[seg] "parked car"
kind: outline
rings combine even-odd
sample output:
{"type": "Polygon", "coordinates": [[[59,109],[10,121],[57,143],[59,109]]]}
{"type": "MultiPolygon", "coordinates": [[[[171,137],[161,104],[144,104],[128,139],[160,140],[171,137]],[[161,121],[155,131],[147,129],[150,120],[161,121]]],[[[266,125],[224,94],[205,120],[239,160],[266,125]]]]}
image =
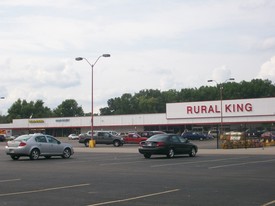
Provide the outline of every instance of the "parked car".
{"type": "MultiPolygon", "coordinates": [[[[104,130],[95,130],[93,131],[94,135],[99,132],[107,132],[115,136],[119,136],[120,134],[118,132],[111,130],[105,131],[107,130],[102,131],[104,130]]],[[[85,134],[91,135],[91,131],[89,131],[85,134]]]]}
{"type": "Polygon", "coordinates": [[[138,144],[142,141],[144,141],[148,139],[147,137],[143,137],[136,133],[132,133],[128,134],[129,135],[123,137],[125,143],[132,144],[138,144]]]}
{"type": "Polygon", "coordinates": [[[220,131],[218,130],[209,130],[208,133],[209,136],[213,136],[213,138],[217,138],[219,135],[220,131]]]}
{"type": "Polygon", "coordinates": [[[182,137],[182,136],[174,134],[159,134],[151,137],[145,141],[140,142],[139,153],[143,154],[145,158],[150,158],[151,156],[156,154],[161,155],[165,155],[169,158],[171,158],[178,154],[187,154],[191,157],[194,157],[198,151],[198,147],[194,144],[190,143],[187,139],[182,137]]]}
{"type": "Polygon", "coordinates": [[[193,132],[186,132],[181,135],[181,136],[189,140],[201,140],[199,141],[211,139],[215,138],[211,135],[206,135],[201,133],[193,132]]]}
{"type": "Polygon", "coordinates": [[[2,135],[1,133],[0,138],[0,142],[4,142],[6,139],[5,135],[2,135]]]}
{"type": "Polygon", "coordinates": [[[247,129],[245,132],[246,136],[250,138],[251,137],[261,137],[261,135],[266,131],[262,130],[252,129],[247,129]]]}
{"type": "Polygon", "coordinates": [[[261,139],[267,140],[272,141],[270,140],[275,140],[275,131],[268,131],[264,132],[261,136],[261,139]]]}
{"type": "Polygon", "coordinates": [[[19,136],[6,136],[5,139],[6,137],[6,141],[7,141],[13,140],[17,137],[19,136]]]}
{"type": "Polygon", "coordinates": [[[147,137],[148,138],[154,135],[159,134],[165,134],[165,132],[161,131],[145,131],[138,133],[143,137],[147,137]]]}
{"type": "MultiPolygon", "coordinates": [[[[107,131],[101,131],[99,132],[95,132],[93,136],[93,140],[94,139],[96,144],[112,144],[116,147],[123,146],[124,142],[124,141],[123,137],[119,136],[113,135],[107,131]]],[[[79,143],[83,143],[87,148],[89,145],[89,141],[91,140],[91,136],[87,134],[83,134],[79,135],[79,143]]]]}
{"type": "Polygon", "coordinates": [[[78,140],[79,139],[78,135],[74,134],[70,134],[68,137],[69,140],[78,140]]]}
{"type": "Polygon", "coordinates": [[[36,160],[41,156],[43,156],[48,159],[52,157],[53,156],[60,156],[63,158],[70,158],[70,156],[74,154],[74,150],[72,146],[70,144],[66,143],[62,143],[58,140],[53,137],[53,136],[42,134],[29,134],[27,135],[22,135],[18,137],[13,140],[7,142],[7,146],[5,148],[7,156],[8,154],[13,160],[17,160],[22,156],[30,156],[28,157],[32,160],[36,160]]]}

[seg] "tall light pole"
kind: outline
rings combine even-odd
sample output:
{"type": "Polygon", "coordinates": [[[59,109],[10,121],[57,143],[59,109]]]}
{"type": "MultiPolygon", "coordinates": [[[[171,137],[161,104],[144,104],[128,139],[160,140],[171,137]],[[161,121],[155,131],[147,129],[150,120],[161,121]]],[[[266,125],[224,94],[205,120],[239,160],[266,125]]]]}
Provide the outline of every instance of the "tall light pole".
{"type": "Polygon", "coordinates": [[[228,81],[233,81],[236,79],[232,78],[230,78],[221,83],[219,83],[215,80],[211,79],[207,81],[210,82],[215,82],[217,85],[217,89],[219,86],[220,94],[220,115],[221,113],[220,120],[220,131],[218,136],[217,137],[217,149],[219,149],[219,139],[221,135],[223,132],[223,84],[227,82],[228,81]]]}
{"type": "Polygon", "coordinates": [[[5,99],[5,97],[1,96],[0,95],[0,99],[5,99]]]}
{"type": "Polygon", "coordinates": [[[103,54],[99,56],[94,63],[95,64],[91,64],[86,58],[82,57],[76,57],[75,60],[78,61],[82,61],[84,59],[91,67],[91,139],[93,139],[94,126],[93,109],[94,106],[92,105],[94,104],[93,97],[94,96],[93,93],[93,71],[94,67],[98,60],[102,57],[109,57],[112,55],[108,54],[103,54]]]}

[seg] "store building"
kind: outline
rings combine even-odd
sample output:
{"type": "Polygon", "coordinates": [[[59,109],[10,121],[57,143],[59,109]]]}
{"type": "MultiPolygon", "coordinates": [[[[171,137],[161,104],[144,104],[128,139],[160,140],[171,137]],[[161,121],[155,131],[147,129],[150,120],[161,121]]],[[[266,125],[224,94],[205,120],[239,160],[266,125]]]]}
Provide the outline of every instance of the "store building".
{"type": "MultiPolygon", "coordinates": [[[[173,132],[181,132],[187,129],[191,130],[196,128],[200,128],[206,131],[212,128],[219,128],[222,126],[222,130],[243,130],[248,128],[265,127],[271,128],[275,122],[275,97],[270,98],[246,99],[215,101],[189,102],[175,103],[168,103],[166,106],[166,113],[150,114],[119,115],[101,116],[94,116],[94,130],[114,130],[120,132],[154,130],[159,130],[173,132]]],[[[0,124],[0,129],[12,131],[12,135],[18,135],[30,132],[44,132],[56,136],[66,136],[71,133],[84,133],[90,130],[91,124],[91,117],[87,116],[83,117],[42,118],[34,119],[14,119],[12,123],[8,124],[0,124]]]]}

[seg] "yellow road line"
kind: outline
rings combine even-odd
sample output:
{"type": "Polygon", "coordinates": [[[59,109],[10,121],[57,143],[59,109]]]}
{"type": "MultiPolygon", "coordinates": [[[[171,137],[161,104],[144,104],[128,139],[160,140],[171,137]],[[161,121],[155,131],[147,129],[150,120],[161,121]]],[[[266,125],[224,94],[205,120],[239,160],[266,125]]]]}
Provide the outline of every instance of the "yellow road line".
{"type": "Polygon", "coordinates": [[[122,202],[124,202],[140,199],[154,196],[170,193],[179,191],[181,189],[173,189],[175,190],[170,190],[162,192],[149,194],[135,197],[124,199],[117,200],[105,202],[93,204],[91,205],[87,205],[90,206],[97,206],[111,204],[122,202]]]}

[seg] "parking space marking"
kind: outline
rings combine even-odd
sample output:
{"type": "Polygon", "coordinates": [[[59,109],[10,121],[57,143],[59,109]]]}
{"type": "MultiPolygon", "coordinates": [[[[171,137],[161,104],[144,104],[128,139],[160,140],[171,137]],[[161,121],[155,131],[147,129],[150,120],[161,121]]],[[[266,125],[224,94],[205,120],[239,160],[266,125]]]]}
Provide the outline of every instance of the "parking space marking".
{"type": "Polygon", "coordinates": [[[275,161],[275,159],[271,159],[269,160],[256,161],[248,162],[238,163],[223,165],[216,166],[210,167],[207,168],[211,169],[215,169],[227,167],[241,166],[244,165],[253,164],[262,163],[275,161]]]}
{"type": "Polygon", "coordinates": [[[215,162],[223,161],[232,160],[245,159],[250,157],[248,155],[247,157],[243,157],[231,158],[217,159],[213,160],[209,160],[195,161],[186,162],[174,163],[170,163],[157,165],[153,165],[150,167],[160,167],[173,166],[182,165],[193,164],[200,163],[215,162]]]}
{"type": "Polygon", "coordinates": [[[105,163],[99,165],[101,166],[116,165],[118,165],[131,164],[135,163],[144,162],[144,160],[142,161],[137,161],[123,162],[119,162],[113,163],[115,162],[109,163],[105,163]]]}
{"type": "Polygon", "coordinates": [[[8,179],[6,180],[0,180],[0,183],[6,182],[19,181],[22,179],[8,179]]]}
{"type": "Polygon", "coordinates": [[[89,206],[99,206],[103,205],[112,204],[123,202],[126,202],[134,200],[141,199],[154,196],[162,195],[164,194],[176,192],[180,190],[181,189],[172,189],[174,190],[162,191],[164,192],[153,193],[145,195],[135,197],[124,199],[117,200],[105,202],[99,203],[88,205],[89,206]]]}
{"type": "Polygon", "coordinates": [[[63,189],[67,189],[71,188],[80,187],[88,186],[91,184],[80,184],[76,185],[72,185],[59,187],[49,188],[42,189],[36,190],[26,191],[18,192],[8,193],[4,193],[0,194],[0,197],[7,196],[19,195],[26,194],[36,193],[48,191],[59,190],[63,189]]]}
{"type": "Polygon", "coordinates": [[[268,206],[274,204],[275,204],[275,200],[271,201],[262,205],[263,206],[268,206]]]}

